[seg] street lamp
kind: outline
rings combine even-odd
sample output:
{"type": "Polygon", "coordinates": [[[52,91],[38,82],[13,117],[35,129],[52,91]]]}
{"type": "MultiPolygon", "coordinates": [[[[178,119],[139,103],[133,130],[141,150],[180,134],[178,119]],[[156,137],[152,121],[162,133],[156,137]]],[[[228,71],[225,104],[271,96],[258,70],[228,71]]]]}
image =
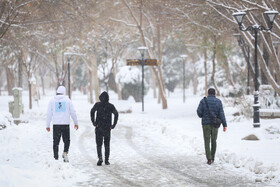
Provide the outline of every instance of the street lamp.
{"type": "Polygon", "coordinates": [[[269,28],[265,28],[264,26],[256,24],[252,26],[253,25],[248,26],[247,28],[243,28],[242,26],[242,22],[244,17],[246,14],[245,12],[237,12],[232,14],[236,20],[239,26],[239,29],[242,31],[252,31],[254,32],[255,42],[254,46],[255,48],[254,57],[255,69],[254,86],[255,84],[254,101],[253,109],[254,107],[253,126],[256,127],[260,127],[259,111],[260,105],[259,107],[258,97],[259,93],[258,88],[259,90],[258,79],[258,70],[257,51],[257,35],[258,31],[264,31],[262,30],[268,31],[272,29],[274,20],[276,16],[278,13],[278,11],[267,11],[263,13],[265,18],[269,23],[269,28]]]}
{"type": "Polygon", "coordinates": [[[185,104],[185,60],[187,57],[187,55],[183,54],[179,56],[183,59],[183,101],[185,104]]]}
{"type": "Polygon", "coordinates": [[[141,57],[142,75],[142,112],[144,112],[144,66],[145,62],[144,58],[145,52],[148,48],[146,47],[138,47],[137,49],[140,51],[141,57]]]}
{"type": "Polygon", "coordinates": [[[236,34],[232,34],[237,38],[238,42],[238,43],[240,47],[244,47],[245,51],[246,53],[247,51],[247,93],[245,94],[249,95],[250,93],[249,76],[250,78],[249,74],[250,62],[250,49],[249,45],[246,44],[240,33],[234,33],[236,34]]]}

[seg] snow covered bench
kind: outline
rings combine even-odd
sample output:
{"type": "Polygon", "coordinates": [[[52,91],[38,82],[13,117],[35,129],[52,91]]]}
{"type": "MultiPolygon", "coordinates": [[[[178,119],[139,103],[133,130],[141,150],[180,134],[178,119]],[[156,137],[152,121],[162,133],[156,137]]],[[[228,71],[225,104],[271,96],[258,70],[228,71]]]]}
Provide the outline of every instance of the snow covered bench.
{"type": "Polygon", "coordinates": [[[280,118],[280,110],[278,109],[260,109],[260,118],[267,119],[269,119],[280,118]]]}

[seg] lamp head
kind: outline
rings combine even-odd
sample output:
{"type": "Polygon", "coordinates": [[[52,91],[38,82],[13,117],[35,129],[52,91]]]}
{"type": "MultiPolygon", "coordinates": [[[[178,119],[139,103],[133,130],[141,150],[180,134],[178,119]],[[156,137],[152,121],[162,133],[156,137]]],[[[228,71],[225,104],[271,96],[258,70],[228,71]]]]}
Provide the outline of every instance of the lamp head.
{"type": "Polygon", "coordinates": [[[145,52],[148,48],[144,46],[136,48],[140,51],[140,52],[142,56],[143,56],[145,52]]]}
{"type": "Polygon", "coordinates": [[[233,15],[236,20],[239,26],[242,26],[243,19],[246,14],[245,12],[236,12],[232,14],[232,17],[233,15]]]}
{"type": "Polygon", "coordinates": [[[277,11],[271,10],[273,11],[268,11],[264,12],[265,19],[269,22],[270,26],[272,26],[276,16],[280,13],[277,11]]]}

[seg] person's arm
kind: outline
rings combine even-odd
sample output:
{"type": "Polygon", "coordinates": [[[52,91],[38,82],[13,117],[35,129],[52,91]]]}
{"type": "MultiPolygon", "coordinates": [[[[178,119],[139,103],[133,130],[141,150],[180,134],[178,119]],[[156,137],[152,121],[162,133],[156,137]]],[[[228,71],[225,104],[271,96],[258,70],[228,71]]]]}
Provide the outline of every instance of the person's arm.
{"type": "Polygon", "coordinates": [[[203,106],[203,100],[201,100],[197,109],[197,114],[201,119],[203,116],[203,109],[204,111],[203,106]]]}
{"type": "Polygon", "coordinates": [[[93,126],[97,127],[96,126],[95,115],[95,113],[97,109],[96,103],[91,110],[90,115],[93,126]]]}
{"type": "Polygon", "coordinates": [[[52,100],[51,100],[48,105],[47,115],[46,124],[46,129],[49,133],[50,129],[50,123],[52,119],[52,100]]]}
{"type": "Polygon", "coordinates": [[[227,124],[224,112],[222,103],[220,100],[219,105],[219,118],[221,119],[223,127],[224,127],[224,131],[226,131],[227,124]]]}
{"type": "Polygon", "coordinates": [[[79,127],[78,125],[78,122],[76,112],[72,103],[70,99],[69,106],[70,104],[70,115],[74,122],[74,127],[77,131],[79,127]]]}
{"type": "Polygon", "coordinates": [[[117,123],[118,119],[118,112],[114,106],[113,107],[113,111],[112,112],[114,115],[114,122],[111,128],[112,129],[114,129],[117,123]]]}

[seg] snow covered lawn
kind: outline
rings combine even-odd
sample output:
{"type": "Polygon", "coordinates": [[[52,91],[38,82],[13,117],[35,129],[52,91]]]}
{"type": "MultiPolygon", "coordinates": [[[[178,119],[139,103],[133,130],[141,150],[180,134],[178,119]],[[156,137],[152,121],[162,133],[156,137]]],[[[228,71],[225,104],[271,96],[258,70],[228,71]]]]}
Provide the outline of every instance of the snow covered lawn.
{"type": "MultiPolygon", "coordinates": [[[[8,102],[13,97],[5,96],[0,96],[0,115],[5,117],[6,128],[0,131],[0,186],[130,186],[255,186],[280,185],[280,163],[279,159],[280,153],[280,119],[261,120],[261,128],[256,129],[252,128],[252,120],[230,116],[236,109],[226,105],[225,111],[228,123],[228,131],[224,133],[219,129],[217,154],[215,162],[211,167],[206,164],[200,120],[195,113],[201,97],[188,94],[186,104],[182,104],[182,95],[180,91],[171,94],[168,100],[168,110],[162,110],[160,105],[149,94],[145,99],[145,112],[141,113],[141,103],[136,103],[132,100],[118,102],[116,94],[110,93],[111,101],[120,112],[131,109],[132,113],[120,114],[118,126],[112,131],[111,150],[111,166],[96,167],[96,155],[94,130],[90,121],[89,112],[92,106],[88,103],[86,97],[76,91],[72,99],[77,112],[80,128],[77,132],[71,125],[71,140],[69,156],[70,163],[63,163],[61,158],[57,161],[53,160],[52,147],[52,132],[48,133],[45,129],[45,122],[47,105],[52,93],[42,98],[39,103],[33,103],[33,110],[27,110],[28,98],[27,93],[23,93],[25,109],[24,119],[30,122],[17,125],[9,125],[8,102]],[[241,139],[250,134],[254,134],[261,140],[257,141],[246,141],[241,139]]],[[[60,148],[60,157],[63,143],[61,139],[60,148]]]]}

